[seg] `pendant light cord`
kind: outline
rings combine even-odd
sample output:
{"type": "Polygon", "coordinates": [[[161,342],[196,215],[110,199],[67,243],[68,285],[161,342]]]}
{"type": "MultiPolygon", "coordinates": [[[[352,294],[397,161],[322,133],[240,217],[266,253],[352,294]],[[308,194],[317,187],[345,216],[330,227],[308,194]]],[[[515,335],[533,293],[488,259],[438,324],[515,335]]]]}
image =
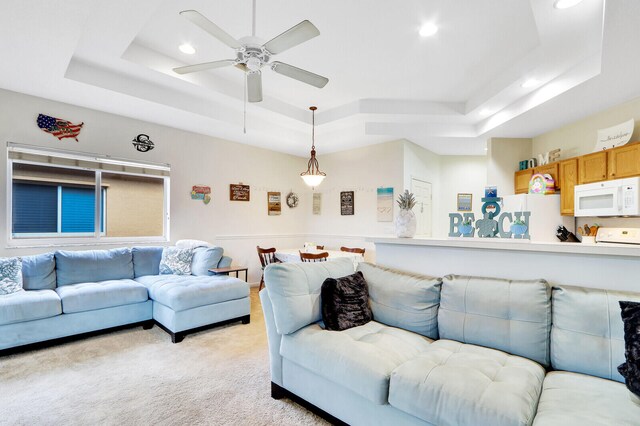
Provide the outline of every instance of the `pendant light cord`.
{"type": "Polygon", "coordinates": [[[313,109],[312,112],[312,150],[315,150],[315,109],[313,109]]]}
{"type": "Polygon", "coordinates": [[[253,0],[253,5],[252,24],[252,36],[255,37],[256,35],[256,0],[253,0]]]}

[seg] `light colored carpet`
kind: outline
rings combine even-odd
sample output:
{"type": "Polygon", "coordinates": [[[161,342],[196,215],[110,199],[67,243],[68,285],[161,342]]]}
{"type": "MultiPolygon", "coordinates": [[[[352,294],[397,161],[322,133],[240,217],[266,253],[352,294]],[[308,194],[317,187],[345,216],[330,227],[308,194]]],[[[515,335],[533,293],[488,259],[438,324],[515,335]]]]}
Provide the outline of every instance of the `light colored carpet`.
{"type": "Polygon", "coordinates": [[[237,425],[273,425],[327,424],[323,420],[287,399],[275,400],[270,397],[270,380],[266,333],[257,291],[252,288],[252,309],[250,326],[238,323],[189,335],[180,344],[172,344],[169,335],[156,326],[151,330],[144,330],[140,327],[107,334],[53,347],[0,358],[0,425],[73,425],[77,424],[180,425],[222,424],[237,425]]]}

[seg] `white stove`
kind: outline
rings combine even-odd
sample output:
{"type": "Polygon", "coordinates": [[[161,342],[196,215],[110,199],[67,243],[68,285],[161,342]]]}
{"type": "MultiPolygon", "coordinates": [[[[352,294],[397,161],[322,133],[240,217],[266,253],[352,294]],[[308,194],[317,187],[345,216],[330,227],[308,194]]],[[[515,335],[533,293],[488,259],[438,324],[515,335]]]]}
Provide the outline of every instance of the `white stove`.
{"type": "Polygon", "coordinates": [[[597,243],[612,243],[635,244],[640,244],[640,228],[600,228],[597,233],[596,240],[597,243]]]}

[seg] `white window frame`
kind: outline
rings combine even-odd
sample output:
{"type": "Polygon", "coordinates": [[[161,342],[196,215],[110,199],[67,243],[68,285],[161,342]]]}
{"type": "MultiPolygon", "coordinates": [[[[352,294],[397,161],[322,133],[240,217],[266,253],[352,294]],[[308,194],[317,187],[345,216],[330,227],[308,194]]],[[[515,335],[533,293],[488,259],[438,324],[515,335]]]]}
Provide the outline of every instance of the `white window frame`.
{"type": "Polygon", "coordinates": [[[95,173],[96,204],[99,208],[95,209],[95,233],[86,233],[13,234],[12,202],[13,198],[13,163],[26,164],[46,167],[46,164],[35,161],[12,159],[8,156],[11,149],[40,155],[55,156],[80,160],[97,161],[112,164],[141,168],[153,168],[170,171],[170,165],[166,164],[139,162],[105,156],[60,150],[50,150],[28,145],[7,143],[7,156],[6,215],[7,247],[53,247],[60,246],[114,244],[141,243],[167,243],[170,239],[170,176],[154,176],[138,173],[107,170],[103,171],[98,169],[65,165],[52,164],[51,167],[90,171],[95,173]],[[107,237],[106,206],[106,196],[103,204],[100,194],[102,189],[101,181],[103,172],[109,174],[118,174],[158,179],[162,179],[164,185],[163,220],[163,236],[122,237],[107,237]],[[105,226],[104,232],[100,232],[100,210],[104,210],[105,226]]]}

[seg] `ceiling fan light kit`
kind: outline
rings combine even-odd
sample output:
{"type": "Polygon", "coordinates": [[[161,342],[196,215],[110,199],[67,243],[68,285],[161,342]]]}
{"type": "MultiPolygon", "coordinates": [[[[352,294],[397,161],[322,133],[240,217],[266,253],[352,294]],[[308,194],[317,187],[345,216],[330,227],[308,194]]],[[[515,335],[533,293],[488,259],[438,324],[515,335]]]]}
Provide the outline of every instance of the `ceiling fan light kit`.
{"type": "Polygon", "coordinates": [[[320,171],[319,164],[316,158],[315,143],[315,112],[318,108],[312,105],[309,109],[312,111],[312,141],[311,156],[308,162],[308,167],[306,171],[301,173],[301,177],[307,185],[313,188],[321,184],[326,176],[324,172],[320,171]]]}
{"type": "Polygon", "coordinates": [[[246,73],[247,97],[249,102],[262,102],[262,84],[261,69],[266,66],[277,73],[313,86],[319,88],[324,87],[328,82],[327,78],[279,61],[269,62],[273,56],[282,53],[319,35],[319,30],[308,20],[303,21],[265,43],[255,35],[255,0],[253,6],[252,35],[237,40],[197,11],[193,10],[186,10],[179,13],[184,17],[200,28],[236,51],[236,58],[178,67],[172,70],[178,74],[184,74],[229,66],[234,66],[246,73]]]}

